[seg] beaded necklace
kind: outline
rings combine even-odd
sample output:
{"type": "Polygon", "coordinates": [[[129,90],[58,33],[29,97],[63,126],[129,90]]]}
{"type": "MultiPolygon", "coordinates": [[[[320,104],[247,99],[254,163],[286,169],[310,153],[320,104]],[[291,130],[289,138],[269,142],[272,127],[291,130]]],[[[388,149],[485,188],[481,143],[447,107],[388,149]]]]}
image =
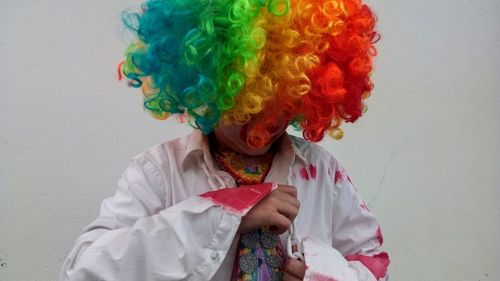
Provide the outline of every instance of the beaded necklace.
{"type": "Polygon", "coordinates": [[[270,169],[274,154],[270,152],[258,157],[254,157],[240,154],[230,150],[225,150],[227,151],[215,152],[215,160],[218,165],[233,177],[238,185],[243,185],[241,184],[249,185],[262,183],[267,175],[270,169]]]}

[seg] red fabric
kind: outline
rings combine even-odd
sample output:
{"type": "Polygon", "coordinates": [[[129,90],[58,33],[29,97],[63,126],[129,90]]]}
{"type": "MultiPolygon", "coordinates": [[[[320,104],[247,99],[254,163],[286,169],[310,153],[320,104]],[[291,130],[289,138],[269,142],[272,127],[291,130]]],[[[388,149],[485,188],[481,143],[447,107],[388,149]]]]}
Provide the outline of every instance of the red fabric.
{"type": "Polygon", "coordinates": [[[335,184],[340,181],[341,182],[345,181],[346,179],[346,175],[344,170],[342,169],[338,169],[340,170],[336,170],[335,175],[334,182],[335,184]]]}
{"type": "Polygon", "coordinates": [[[317,170],[315,165],[311,164],[310,165],[310,174],[312,179],[315,179],[317,175],[317,170]]]}
{"type": "Polygon", "coordinates": [[[241,213],[257,204],[259,201],[272,191],[273,185],[272,183],[263,183],[265,184],[251,185],[245,185],[235,188],[227,188],[214,191],[207,192],[201,195],[200,196],[211,200],[218,205],[220,205],[229,210],[237,213],[241,213]]]}
{"type": "Polygon", "coordinates": [[[351,255],[344,257],[349,261],[359,261],[370,270],[377,280],[386,276],[388,266],[390,262],[388,254],[384,252],[380,252],[382,253],[372,256],[358,255],[351,255]]]}
{"type": "Polygon", "coordinates": [[[302,179],[307,180],[309,180],[309,175],[307,170],[306,167],[302,167],[300,171],[300,176],[301,174],[302,179]]]}
{"type": "Polygon", "coordinates": [[[315,165],[311,164],[309,166],[309,170],[308,172],[307,167],[302,167],[300,170],[300,174],[302,178],[302,179],[307,180],[312,179],[316,179],[317,173],[317,169],[315,165]]]}

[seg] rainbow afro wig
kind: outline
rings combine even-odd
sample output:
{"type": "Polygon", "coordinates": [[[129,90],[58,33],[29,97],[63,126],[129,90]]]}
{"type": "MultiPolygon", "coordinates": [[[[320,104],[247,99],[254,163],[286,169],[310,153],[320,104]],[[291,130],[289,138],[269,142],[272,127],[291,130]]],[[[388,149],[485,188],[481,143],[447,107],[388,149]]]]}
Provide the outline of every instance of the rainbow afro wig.
{"type": "Polygon", "coordinates": [[[140,11],[129,11],[124,13],[123,18],[126,27],[134,32],[137,38],[125,52],[126,60],[120,64],[120,74],[124,74],[129,80],[129,85],[141,88],[144,95],[144,106],[156,118],[165,119],[174,114],[180,114],[187,118],[192,125],[206,133],[211,132],[219,123],[244,124],[255,116],[259,116],[258,125],[253,127],[252,135],[259,136],[263,143],[277,120],[286,120],[297,129],[302,131],[305,139],[315,142],[320,141],[326,133],[340,139],[342,132],[339,127],[343,121],[354,122],[362,115],[364,108],[363,100],[369,96],[373,86],[370,79],[372,68],[372,59],[376,54],[375,44],[379,37],[375,30],[376,18],[370,8],[359,0],[149,0],[142,5],[140,11]]]}

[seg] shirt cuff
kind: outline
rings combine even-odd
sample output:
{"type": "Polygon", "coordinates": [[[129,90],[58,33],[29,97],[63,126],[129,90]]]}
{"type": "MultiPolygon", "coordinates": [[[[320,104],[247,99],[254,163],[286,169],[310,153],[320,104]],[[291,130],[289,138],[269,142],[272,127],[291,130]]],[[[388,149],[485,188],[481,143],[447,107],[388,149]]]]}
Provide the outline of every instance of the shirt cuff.
{"type": "Polygon", "coordinates": [[[357,276],[349,266],[349,264],[339,251],[316,240],[311,238],[306,238],[302,242],[306,267],[306,272],[304,277],[304,281],[326,280],[333,281],[358,281],[357,276]]]}

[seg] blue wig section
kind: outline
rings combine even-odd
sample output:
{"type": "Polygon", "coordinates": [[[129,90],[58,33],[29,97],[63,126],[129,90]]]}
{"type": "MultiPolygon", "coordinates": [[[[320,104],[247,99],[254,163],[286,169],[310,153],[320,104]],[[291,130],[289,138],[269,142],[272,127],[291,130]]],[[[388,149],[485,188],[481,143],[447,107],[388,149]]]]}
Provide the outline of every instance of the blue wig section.
{"type": "Polygon", "coordinates": [[[141,13],[130,13],[124,14],[123,19],[125,25],[136,33],[139,40],[145,45],[144,49],[134,50],[128,54],[130,60],[140,73],[128,73],[129,78],[137,81],[138,76],[150,76],[153,83],[151,86],[160,92],[149,97],[146,92],[145,107],[152,111],[162,111],[172,113],[183,113],[187,110],[190,115],[194,117],[195,124],[205,132],[211,130],[220,117],[220,111],[213,110],[216,106],[213,100],[216,89],[213,84],[214,63],[204,62],[204,58],[214,59],[218,56],[210,53],[217,52],[213,47],[217,39],[212,30],[200,30],[199,25],[200,15],[210,13],[208,1],[185,0],[152,0],[143,4],[141,13]]]}
{"type": "Polygon", "coordinates": [[[126,54],[128,63],[132,65],[132,71],[126,71],[125,75],[135,82],[131,86],[141,86],[141,78],[148,77],[148,87],[143,87],[145,98],[145,107],[155,115],[161,116],[165,113],[188,113],[193,119],[194,125],[206,133],[210,132],[217,124],[223,112],[234,106],[235,98],[245,84],[243,65],[248,61],[256,59],[258,48],[253,42],[252,31],[252,22],[259,14],[260,9],[266,4],[261,0],[150,0],[143,4],[141,12],[124,13],[123,18],[125,25],[137,35],[139,44],[133,44],[126,54]]]}

